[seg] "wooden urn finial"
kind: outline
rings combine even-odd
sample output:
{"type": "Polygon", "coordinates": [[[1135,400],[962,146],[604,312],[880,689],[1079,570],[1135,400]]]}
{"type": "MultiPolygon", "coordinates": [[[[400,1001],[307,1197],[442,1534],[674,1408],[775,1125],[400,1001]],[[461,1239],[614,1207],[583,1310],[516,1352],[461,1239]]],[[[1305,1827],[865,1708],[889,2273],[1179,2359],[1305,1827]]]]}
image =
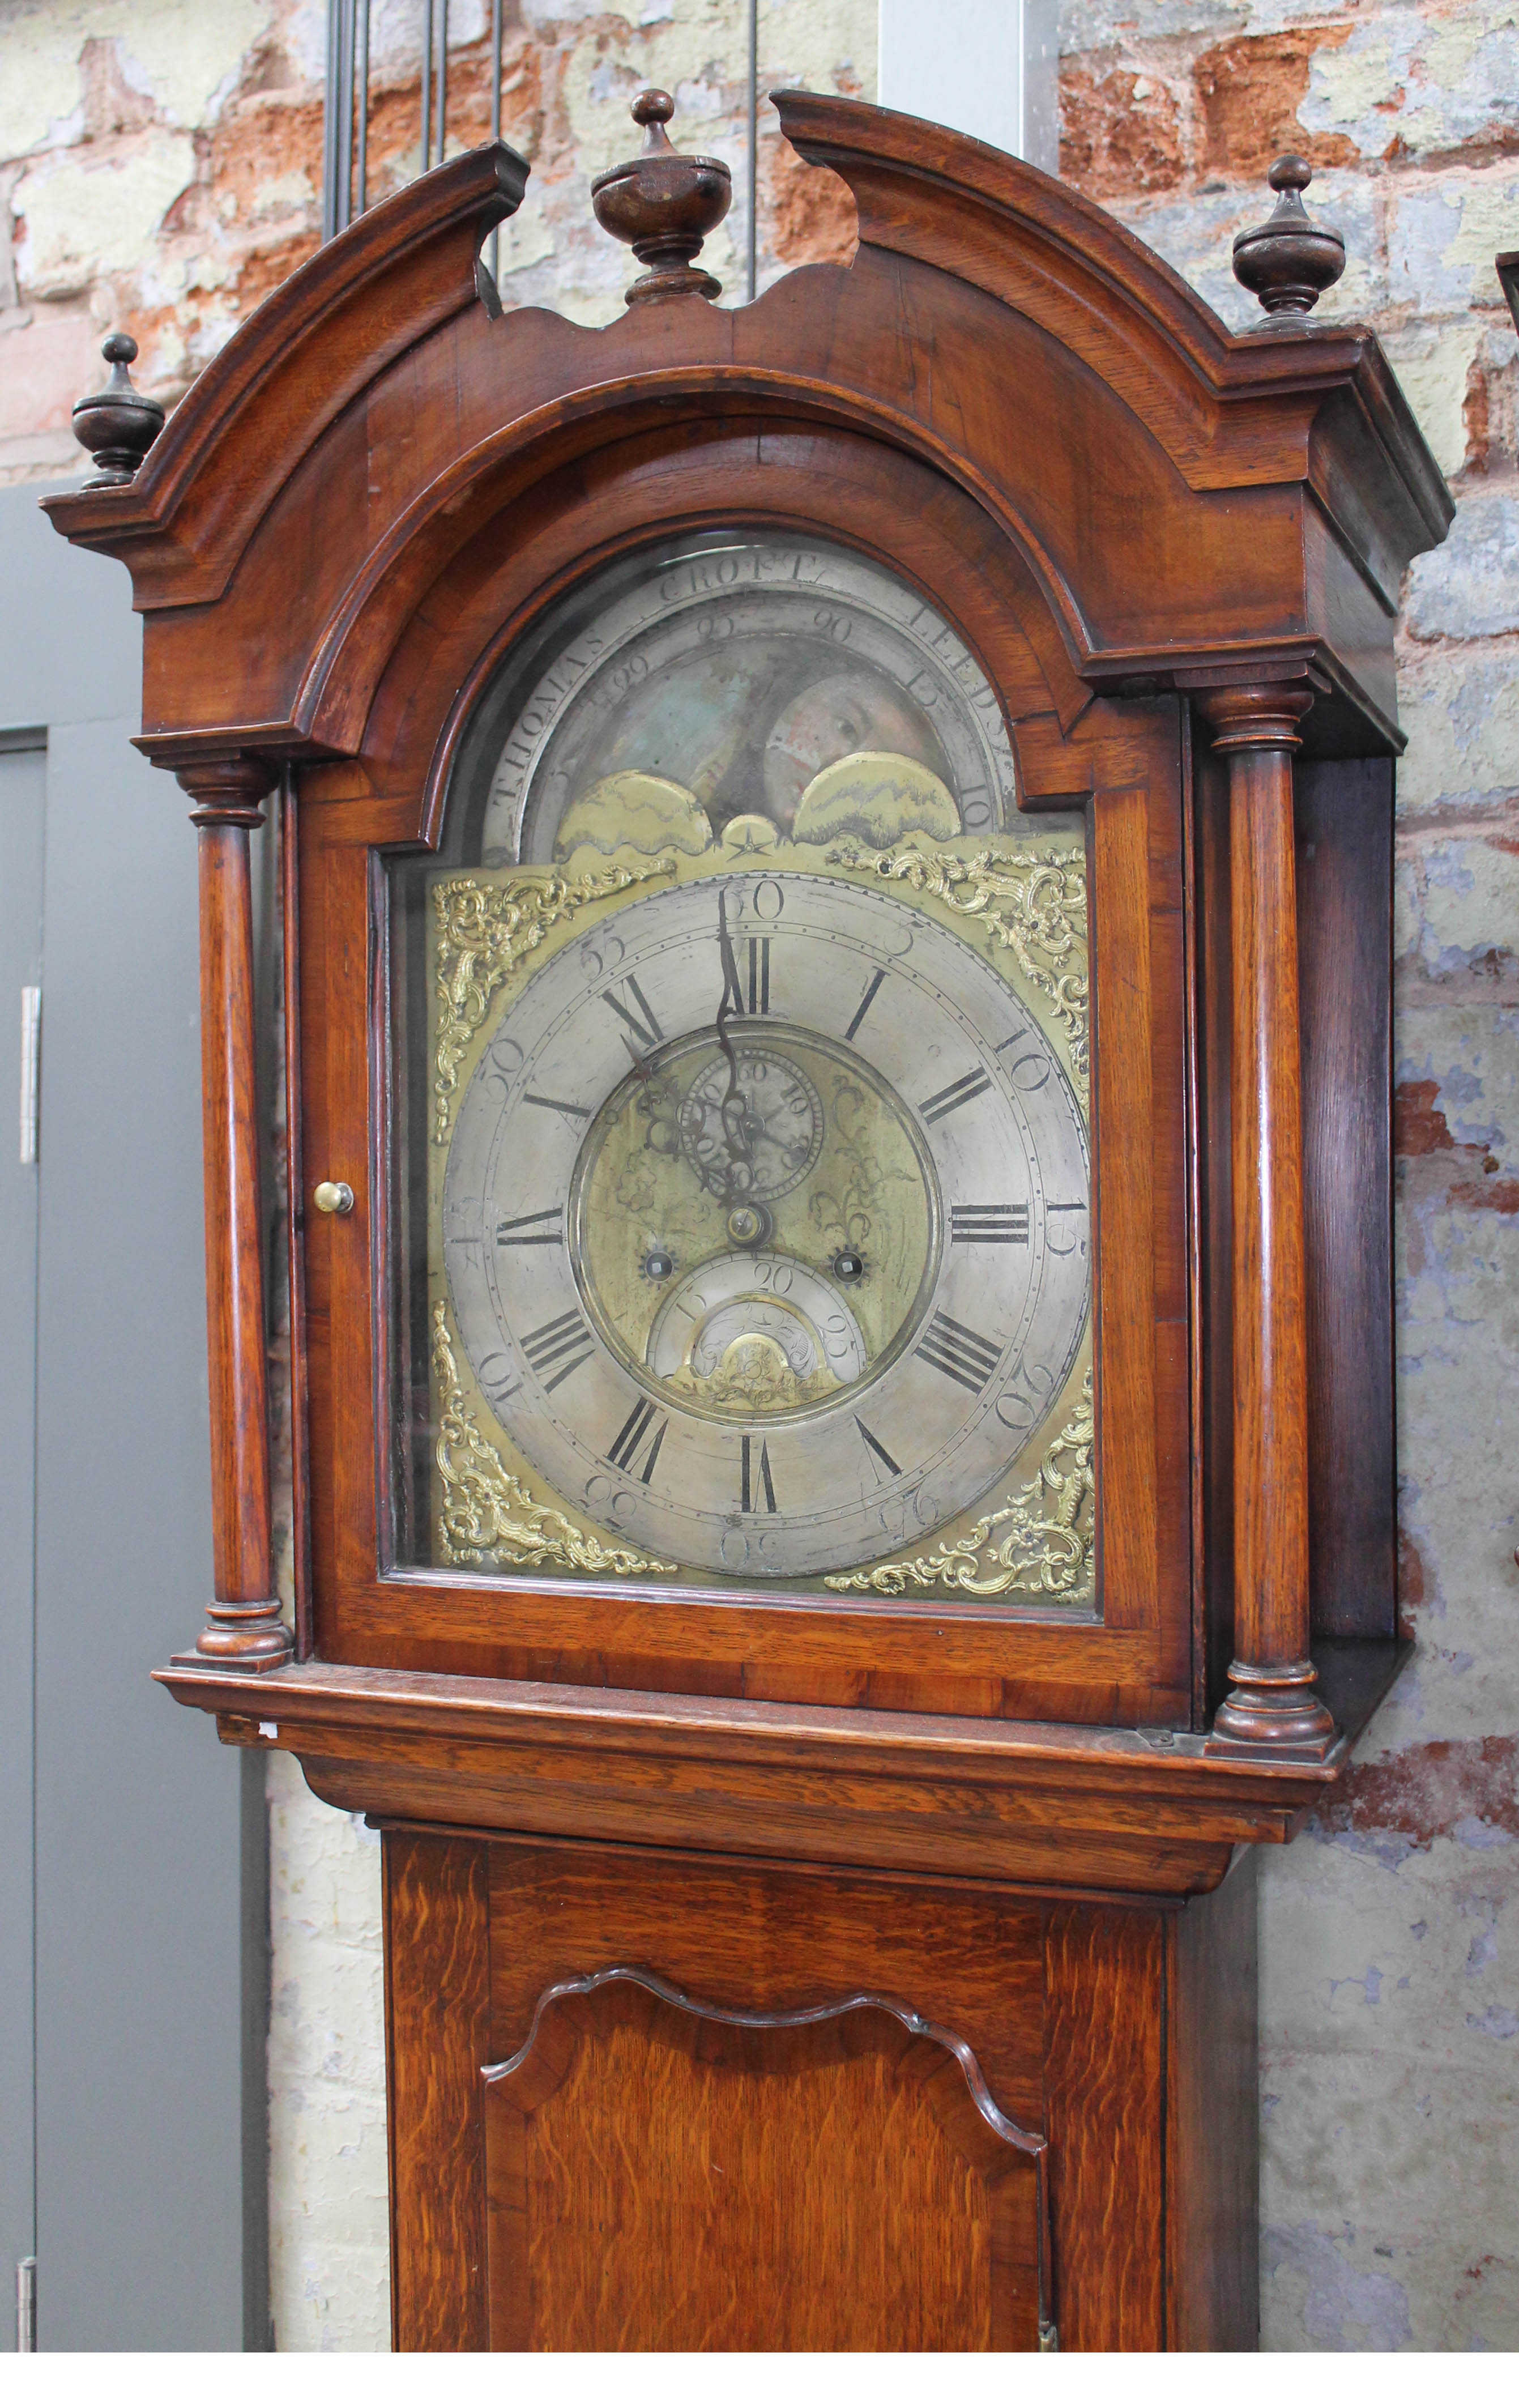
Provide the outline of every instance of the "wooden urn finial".
{"type": "Polygon", "coordinates": [[[72,409],[72,426],[76,438],[92,455],[98,473],[85,481],[85,491],[130,483],[165,423],[165,410],[159,402],[137,392],[131,382],[129,368],[139,349],[131,336],[116,332],[102,344],[103,356],[112,368],[107,388],[79,400],[72,409]]]}
{"type": "Polygon", "coordinates": [[[1313,177],[1308,161],[1290,153],[1278,159],[1269,170],[1268,182],[1280,197],[1269,221],[1237,236],[1233,246],[1233,273],[1245,289],[1254,292],[1263,308],[1272,315],[1307,315],[1326,290],[1345,272],[1345,245],[1339,232],[1310,218],[1300,196],[1313,177]]]}
{"type": "Polygon", "coordinates": [[[649,88],[637,94],[630,110],[635,122],[646,128],[642,154],[598,175],[592,186],[594,212],[604,230],[629,245],[647,271],[626,292],[628,304],[695,294],[712,301],[723,290],[716,278],[692,265],[705,239],[725,217],[731,202],[731,173],[723,161],[676,150],[664,129],[675,112],[669,93],[649,88]]]}

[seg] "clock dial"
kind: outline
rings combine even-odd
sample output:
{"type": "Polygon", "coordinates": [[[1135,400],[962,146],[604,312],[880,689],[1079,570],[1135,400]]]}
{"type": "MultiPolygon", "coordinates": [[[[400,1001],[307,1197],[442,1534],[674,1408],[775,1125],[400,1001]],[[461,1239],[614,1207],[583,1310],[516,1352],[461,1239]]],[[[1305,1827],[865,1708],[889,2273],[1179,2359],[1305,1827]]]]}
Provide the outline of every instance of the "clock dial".
{"type": "Polygon", "coordinates": [[[543,1563],[796,1584],[873,1577],[895,1555],[978,1544],[978,1512],[1032,1526],[1018,1498],[1075,1410],[1089,1347],[1088,1152],[1084,1113],[1085,913],[1081,827],[1019,822],[1012,759],[996,697],[967,646],[910,586],[840,549],[719,538],[604,575],[501,673],[472,756],[474,859],[429,873],[427,1289],[432,1351],[428,1514],[444,1559],[503,1571],[543,1563]]]}
{"type": "Polygon", "coordinates": [[[899,899],[800,871],[693,882],[628,904],[615,917],[616,945],[567,946],[528,982],[511,1013],[512,1075],[486,1055],[461,1101],[443,1182],[444,1262],[459,1338],[502,1428],[555,1493],[641,1548],[698,1570],[810,1578],[913,1542],[977,1498],[1010,1460],[1071,1362],[1086,1317],[1086,1249],[1070,1242],[1068,1209],[1087,1193],[1085,1141],[1074,1093],[1033,1012],[970,946],[899,899]],[[724,937],[765,927],[771,972],[752,1012],[729,1010],[724,937]]]}

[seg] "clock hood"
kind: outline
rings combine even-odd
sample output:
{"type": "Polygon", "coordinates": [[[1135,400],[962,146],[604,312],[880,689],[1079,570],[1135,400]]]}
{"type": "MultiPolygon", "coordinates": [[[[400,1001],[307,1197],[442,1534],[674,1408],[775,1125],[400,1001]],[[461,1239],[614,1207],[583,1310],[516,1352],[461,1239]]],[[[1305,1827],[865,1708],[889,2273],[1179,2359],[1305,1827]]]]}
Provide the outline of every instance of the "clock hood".
{"type": "MultiPolygon", "coordinates": [[[[612,448],[646,460],[646,517],[668,504],[677,461],[722,423],[752,431],[755,466],[837,432],[953,490],[1005,549],[1043,691],[1026,716],[1067,735],[1094,697],[1307,674],[1319,694],[1303,738],[1318,753],[1399,750],[1391,642],[1397,588],[1410,557],[1442,538],[1452,501],[1374,335],[1356,325],[1301,321],[1235,337],[1184,282],[1105,212],[1053,179],[967,137],[857,102],[781,92],[781,128],[805,157],[844,178],[859,209],[860,248],[849,267],[801,267],[738,310],[693,296],[632,307],[608,328],[582,328],[540,308],[504,313],[479,255],[485,235],[522,203],[527,165],[499,143],[448,163],[360,219],[270,295],[196,383],[129,484],[46,501],[61,533],[127,562],[146,626],[144,749],[167,767],[240,750],[267,759],[365,754],[389,666],[437,594],[481,575],[483,554],[521,547],[533,493],[551,476],[592,485],[612,448]],[[200,666],[209,620],[222,669],[213,687],[200,666]],[[450,393],[451,406],[418,408],[422,391],[450,393]],[[275,649],[260,638],[273,615],[286,638],[275,649]]],[[[752,513],[781,515],[751,477],[752,513]]],[[[820,494],[805,514],[815,529],[830,523],[820,494]]]]}

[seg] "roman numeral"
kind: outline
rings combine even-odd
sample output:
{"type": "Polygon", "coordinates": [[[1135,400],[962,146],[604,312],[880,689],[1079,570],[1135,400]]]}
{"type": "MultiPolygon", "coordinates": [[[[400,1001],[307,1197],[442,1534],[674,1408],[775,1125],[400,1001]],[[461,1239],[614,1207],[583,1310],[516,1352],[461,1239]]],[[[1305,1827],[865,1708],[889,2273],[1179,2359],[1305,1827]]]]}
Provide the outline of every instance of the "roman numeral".
{"type": "Polygon", "coordinates": [[[623,992],[633,999],[631,1005],[621,1000],[609,990],[599,998],[625,1023],[632,1035],[631,1050],[635,1050],[638,1057],[664,1041],[664,1031],[634,976],[630,975],[623,982],[623,992]]]}
{"type": "Polygon", "coordinates": [[[969,1205],[951,1207],[951,1242],[1028,1244],[1030,1231],[1030,1211],[1027,1205],[969,1205]]]}
{"type": "Polygon", "coordinates": [[[971,1071],[928,1098],[920,1108],[925,1122],[932,1125],[965,1104],[974,1100],[990,1089],[992,1083],[991,1075],[982,1069],[971,1071]]]}
{"type": "MultiPolygon", "coordinates": [[[[892,1478],[900,1476],[901,1468],[859,1416],[854,1415],[856,1426],[865,1445],[892,1478]]],[[[877,1472],[876,1477],[879,1484],[881,1474],[877,1472]]]]}
{"type": "Polygon", "coordinates": [[[502,1221],[497,1226],[495,1241],[498,1246],[558,1245],[563,1240],[563,1207],[552,1207],[538,1212],[502,1221]]]}
{"type": "Polygon", "coordinates": [[[720,1015],[767,1016],[770,1009],[770,938],[752,937],[747,939],[747,987],[740,974],[740,960],[727,929],[725,897],[720,894],[718,940],[724,984],[720,1015]]]}
{"type": "Polygon", "coordinates": [[[572,1308],[522,1340],[522,1352],[547,1393],[551,1393],[594,1354],[595,1345],[577,1308],[572,1308]]]}
{"type": "Polygon", "coordinates": [[[536,1093],[527,1093],[523,1099],[525,1103],[554,1111],[574,1120],[585,1121],[590,1118],[590,1109],[575,1103],[539,1095],[536,1093]]]}
{"type": "Polygon", "coordinates": [[[942,1312],[935,1312],[924,1339],[915,1351],[920,1357],[976,1396],[981,1394],[997,1363],[1000,1349],[942,1312]]]}
{"type": "Polygon", "coordinates": [[[846,1041],[853,1041],[886,976],[884,968],[878,968],[867,984],[861,1000],[845,1032],[846,1041]]]}
{"type": "Polygon", "coordinates": [[[746,1513],[761,1510],[758,1499],[762,1492],[765,1511],[774,1513],[778,1509],[767,1442],[760,1441],[757,1461],[752,1457],[752,1440],[746,1434],[741,1439],[741,1511],[746,1513]]]}
{"type": "MultiPolygon", "coordinates": [[[[637,1402],[609,1452],[607,1459],[626,1473],[634,1470],[634,1460],[653,1425],[656,1410],[652,1400],[641,1399],[637,1402]]],[[[651,1482],[668,1425],[667,1416],[661,1416],[652,1430],[652,1440],[641,1469],[635,1474],[646,1487],[651,1482]]]]}

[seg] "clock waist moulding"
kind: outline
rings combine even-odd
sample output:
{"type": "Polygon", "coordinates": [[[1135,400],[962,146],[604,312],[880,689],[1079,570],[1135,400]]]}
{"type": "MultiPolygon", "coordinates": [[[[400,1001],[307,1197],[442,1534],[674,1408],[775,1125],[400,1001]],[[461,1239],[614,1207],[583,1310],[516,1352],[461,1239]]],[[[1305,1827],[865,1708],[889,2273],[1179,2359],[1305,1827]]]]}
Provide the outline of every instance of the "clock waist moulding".
{"type": "Polygon", "coordinates": [[[144,750],[190,792],[200,843],[215,1598],[204,1634],[157,1676],[236,1745],[294,1751],[315,1792],[383,1830],[394,2328],[397,2346],[1253,2348],[1257,2329],[1254,1856],[1325,1800],[1397,1666],[1388,1103],[1395,608],[1409,558],[1442,539],[1453,505],[1373,335],[1302,314],[1335,268],[1283,162],[1277,216],[1241,257],[1272,314],[1240,337],[1115,222],[1052,179],[971,141],[863,104],[780,94],[785,136],[853,190],[860,248],[726,311],[694,257],[725,203],[725,169],[670,150],[653,100],[644,157],[599,181],[597,211],[648,270],[609,328],[498,306],[479,253],[528,173],[501,145],[450,161],[331,241],[242,326],[147,451],[123,375],[83,423],[110,480],[46,504],[64,536],[127,562],[145,627],[144,750]],[[282,841],[295,1630],[274,1595],[248,837],[272,796],[282,841]],[[829,1223],[820,1171],[849,1096],[874,1131],[875,1211],[829,1223]],[[534,1115],[515,1071],[560,1022],[590,1087],[534,1115]],[[925,984],[867,1049],[853,1011],[914,936],[925,984]],[[680,615],[706,576],[794,593],[778,618],[680,615]],[[706,734],[638,753],[633,686],[655,679],[706,734]],[[810,866],[811,953],[745,913],[764,875],[795,911],[810,866]],[[704,1262],[702,1344],[667,1339],[685,1252],[704,1262]],[[880,1536],[806,1537],[881,1486],[880,1536]],[[616,1110],[595,1049],[628,1025],[616,1110]],[[973,807],[972,741],[1006,791],[973,807]],[[954,1154],[984,1090],[983,1155],[954,1154]],[[557,777],[560,836],[531,816],[557,777]]]}

